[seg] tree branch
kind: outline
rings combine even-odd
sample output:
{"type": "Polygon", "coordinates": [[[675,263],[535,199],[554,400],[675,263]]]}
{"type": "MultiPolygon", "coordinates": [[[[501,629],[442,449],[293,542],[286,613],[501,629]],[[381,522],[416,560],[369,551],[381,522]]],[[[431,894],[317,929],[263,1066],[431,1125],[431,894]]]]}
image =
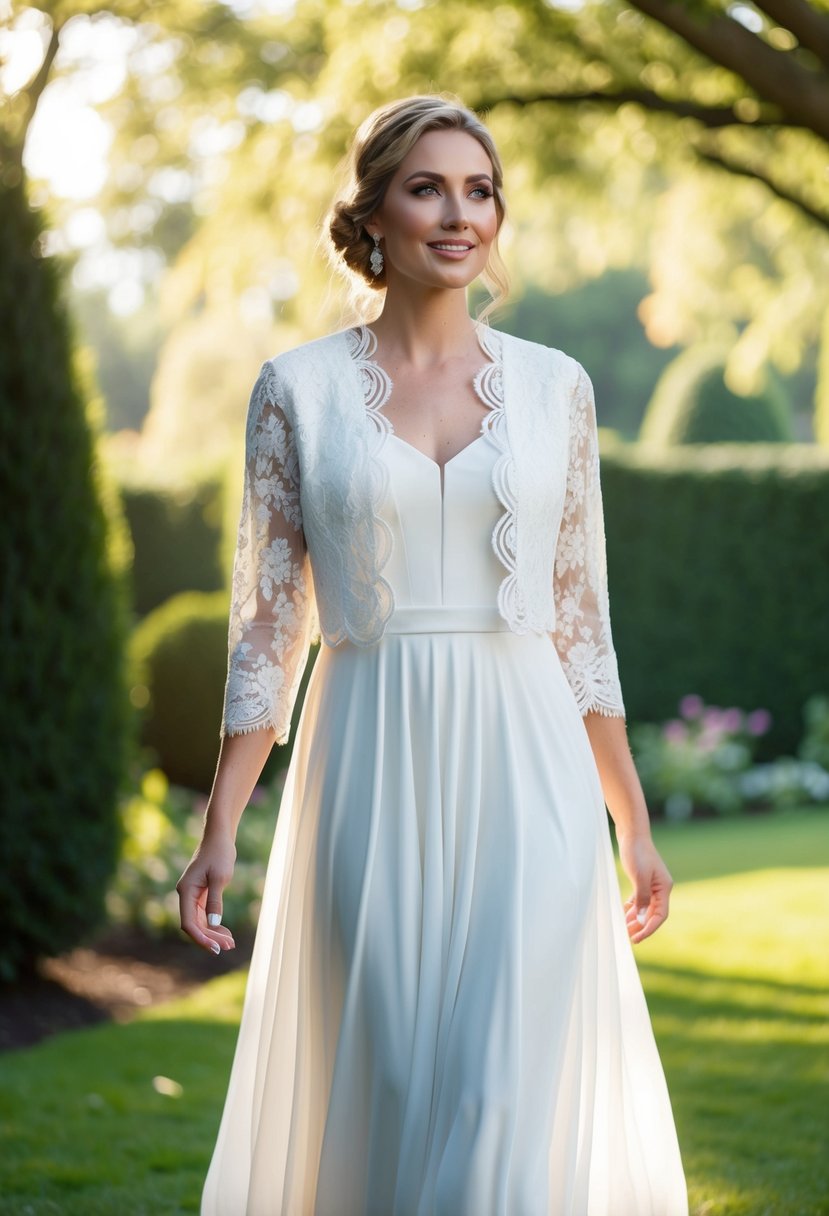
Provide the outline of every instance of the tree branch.
{"type": "Polygon", "coordinates": [[[17,165],[21,165],[27,134],[38,103],[47,84],[53,63],[59,48],[62,25],[54,21],[43,60],[37,72],[27,86],[20,90],[18,95],[23,101],[18,120],[18,128],[13,134],[13,140],[8,143],[8,152],[17,165]]]}
{"type": "Polygon", "coordinates": [[[511,103],[520,106],[548,103],[572,104],[582,102],[594,102],[615,107],[626,102],[633,102],[655,112],[665,112],[681,117],[692,117],[710,129],[718,129],[729,126],[740,126],[754,128],[783,125],[793,127],[803,125],[789,121],[779,114],[775,115],[770,107],[751,122],[739,117],[733,106],[706,106],[683,98],[669,99],[649,90],[637,88],[623,88],[611,91],[593,90],[578,92],[541,92],[524,96],[502,94],[489,98],[478,98],[475,103],[475,109],[486,110],[503,103],[511,103]]]}
{"type": "Polygon", "coordinates": [[[811,51],[825,66],[829,67],[829,17],[817,11],[805,0],[755,0],[756,6],[774,21],[791,32],[802,46],[811,51]]]}
{"type": "Polygon", "coordinates": [[[829,143],[829,78],[801,66],[790,53],[777,50],[730,17],[714,15],[703,23],[692,16],[686,5],[670,0],[628,0],[632,6],[680,36],[690,45],[715,62],[742,77],[758,95],[780,107],[781,111],[799,125],[805,126],[829,143]]]}
{"type": "Polygon", "coordinates": [[[795,207],[818,225],[829,231],[829,211],[820,211],[807,202],[805,198],[786,189],[759,168],[733,159],[709,146],[692,143],[693,151],[698,158],[736,175],[743,176],[759,181],[777,196],[795,207]]]}

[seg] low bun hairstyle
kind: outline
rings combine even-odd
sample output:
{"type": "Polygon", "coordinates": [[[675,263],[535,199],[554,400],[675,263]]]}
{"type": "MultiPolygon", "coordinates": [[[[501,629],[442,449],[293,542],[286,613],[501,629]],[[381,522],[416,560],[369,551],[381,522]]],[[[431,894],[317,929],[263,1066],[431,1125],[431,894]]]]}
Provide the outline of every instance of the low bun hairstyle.
{"type": "MultiPolygon", "coordinates": [[[[499,233],[506,213],[502,165],[491,134],[479,118],[452,94],[440,93],[403,98],[375,109],[357,128],[345,162],[346,181],[339,197],[332,204],[323,223],[323,237],[331,264],[350,281],[355,301],[363,310],[386,287],[385,270],[376,276],[370,270],[370,257],[375,245],[364,226],[381,205],[390,181],[406,156],[419,138],[428,131],[449,129],[467,132],[482,144],[492,163],[493,190],[499,233]]],[[[482,321],[505,300],[508,290],[508,277],[500,255],[497,235],[482,277],[492,297],[478,317],[482,321]]]]}

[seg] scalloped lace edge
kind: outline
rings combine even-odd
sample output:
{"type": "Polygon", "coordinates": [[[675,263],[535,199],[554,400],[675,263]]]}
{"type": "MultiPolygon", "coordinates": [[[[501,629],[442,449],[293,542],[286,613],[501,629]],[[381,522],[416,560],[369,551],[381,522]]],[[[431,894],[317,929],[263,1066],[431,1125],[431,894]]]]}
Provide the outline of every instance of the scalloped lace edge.
{"type": "MultiPolygon", "coordinates": [[[[493,551],[506,572],[498,589],[497,604],[501,616],[518,632],[528,631],[519,607],[515,537],[517,500],[514,488],[514,461],[507,438],[503,382],[503,348],[500,336],[483,322],[475,322],[476,335],[480,346],[490,361],[478,370],[473,379],[473,390],[489,411],[483,421],[481,431],[494,445],[499,454],[492,468],[492,488],[504,511],[492,529],[491,540],[493,551]]],[[[379,456],[392,428],[389,420],[381,411],[392,393],[393,383],[387,372],[373,358],[377,348],[377,338],[367,325],[359,324],[347,330],[348,350],[357,367],[363,386],[365,408],[374,432],[374,442],[369,446],[374,488],[372,511],[379,543],[378,572],[383,569],[391,553],[393,539],[390,530],[380,514],[380,507],[388,486],[388,468],[379,456]]],[[[383,616],[383,630],[394,606],[393,590],[387,580],[378,574],[381,587],[387,589],[391,602],[389,612],[383,616]]]]}
{"type": "Polygon", "coordinates": [[[478,323],[478,335],[481,346],[492,361],[478,372],[474,381],[475,391],[490,410],[484,421],[484,429],[500,454],[492,469],[492,488],[504,510],[492,530],[491,543],[494,554],[506,571],[498,590],[497,603],[500,614],[517,633],[527,632],[524,614],[520,611],[520,600],[517,573],[516,527],[517,501],[515,490],[515,464],[507,436],[503,376],[503,345],[501,337],[485,325],[478,323]]]}
{"type": "MultiPolygon", "coordinates": [[[[387,466],[379,456],[392,429],[389,420],[381,411],[392,391],[392,380],[373,358],[377,347],[376,337],[366,325],[357,325],[346,330],[347,350],[355,365],[362,384],[365,410],[372,427],[372,436],[368,452],[372,500],[371,508],[375,539],[376,567],[376,579],[375,588],[380,605],[379,624],[381,637],[394,610],[395,599],[392,586],[382,573],[392,553],[393,539],[391,529],[380,513],[381,505],[387,492],[389,474],[387,466]]],[[[330,641],[333,646],[348,637],[355,645],[372,645],[377,637],[365,639],[354,635],[345,621],[338,637],[330,641]]]]}

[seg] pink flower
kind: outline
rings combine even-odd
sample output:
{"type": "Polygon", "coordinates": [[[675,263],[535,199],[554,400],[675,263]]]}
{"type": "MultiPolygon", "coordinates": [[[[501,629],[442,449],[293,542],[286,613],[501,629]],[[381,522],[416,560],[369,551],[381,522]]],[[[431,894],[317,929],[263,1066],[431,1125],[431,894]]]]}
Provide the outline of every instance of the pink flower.
{"type": "Polygon", "coordinates": [[[687,739],[688,731],[686,724],[678,719],[674,719],[666,722],[663,726],[662,733],[665,740],[672,743],[682,743],[687,739]]]}
{"type": "Polygon", "coordinates": [[[746,720],[746,727],[750,735],[758,737],[766,733],[770,727],[772,719],[768,710],[760,708],[748,714],[746,720]]]}
{"type": "Polygon", "coordinates": [[[721,723],[722,729],[729,733],[734,733],[741,730],[744,716],[741,710],[735,707],[730,707],[722,712],[721,723]]]}
{"type": "Polygon", "coordinates": [[[694,719],[699,718],[702,713],[704,707],[704,703],[701,697],[695,694],[688,694],[681,699],[679,703],[679,708],[681,716],[686,719],[694,719]]]}
{"type": "Polygon", "coordinates": [[[722,739],[722,734],[717,728],[711,729],[706,728],[700,733],[695,742],[698,751],[705,753],[710,753],[716,749],[722,739]]]}

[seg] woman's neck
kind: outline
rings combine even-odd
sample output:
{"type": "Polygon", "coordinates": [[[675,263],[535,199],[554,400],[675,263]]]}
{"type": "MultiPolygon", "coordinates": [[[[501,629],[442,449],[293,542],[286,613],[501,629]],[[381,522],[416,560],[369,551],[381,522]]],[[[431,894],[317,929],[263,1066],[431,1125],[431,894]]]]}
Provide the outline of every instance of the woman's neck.
{"type": "Polygon", "coordinates": [[[370,326],[386,356],[415,367],[426,368],[463,354],[477,341],[475,320],[469,315],[465,289],[432,291],[429,295],[409,292],[395,292],[391,286],[387,291],[383,309],[370,326]]]}

